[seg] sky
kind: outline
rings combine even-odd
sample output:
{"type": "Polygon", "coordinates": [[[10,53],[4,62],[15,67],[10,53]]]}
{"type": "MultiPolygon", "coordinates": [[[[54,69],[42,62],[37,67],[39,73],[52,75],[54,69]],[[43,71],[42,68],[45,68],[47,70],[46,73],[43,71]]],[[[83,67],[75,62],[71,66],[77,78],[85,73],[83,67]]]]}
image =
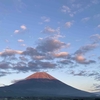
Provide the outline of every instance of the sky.
{"type": "Polygon", "coordinates": [[[79,89],[91,92],[100,91],[100,9],[100,0],[0,0],[0,86],[11,85],[14,81],[23,79],[32,74],[36,72],[46,72],[65,83],[79,89]]]}

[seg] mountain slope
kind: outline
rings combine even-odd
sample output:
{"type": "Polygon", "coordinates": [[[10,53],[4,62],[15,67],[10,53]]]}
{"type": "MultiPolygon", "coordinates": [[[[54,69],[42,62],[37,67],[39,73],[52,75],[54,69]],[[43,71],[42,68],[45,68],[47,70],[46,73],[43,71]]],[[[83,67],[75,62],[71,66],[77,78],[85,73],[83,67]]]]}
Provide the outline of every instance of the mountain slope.
{"type": "Polygon", "coordinates": [[[42,72],[38,73],[40,72],[36,73],[30,76],[23,80],[9,86],[4,87],[0,88],[0,96],[45,96],[60,97],[89,97],[93,96],[93,94],[83,91],[76,89],[68,85],[67,85],[53,77],[46,73],[42,72]]]}

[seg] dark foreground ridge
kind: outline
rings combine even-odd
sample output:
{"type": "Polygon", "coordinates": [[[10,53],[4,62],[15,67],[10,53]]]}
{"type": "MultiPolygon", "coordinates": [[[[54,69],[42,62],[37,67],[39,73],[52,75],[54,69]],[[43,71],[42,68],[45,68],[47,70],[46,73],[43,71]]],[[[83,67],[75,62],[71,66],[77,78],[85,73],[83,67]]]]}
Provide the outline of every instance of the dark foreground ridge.
{"type": "Polygon", "coordinates": [[[94,94],[90,93],[80,90],[79,90],[68,85],[63,83],[63,82],[60,81],[48,74],[44,72],[38,72],[28,77],[23,80],[20,81],[8,86],[2,87],[0,89],[0,97],[94,97],[94,94]]]}

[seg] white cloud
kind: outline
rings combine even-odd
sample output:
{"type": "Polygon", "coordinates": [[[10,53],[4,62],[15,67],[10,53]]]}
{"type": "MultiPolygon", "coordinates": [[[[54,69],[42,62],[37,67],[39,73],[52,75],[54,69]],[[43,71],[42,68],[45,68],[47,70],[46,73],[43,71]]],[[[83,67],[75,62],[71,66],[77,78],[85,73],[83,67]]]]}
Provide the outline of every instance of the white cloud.
{"type": "Polygon", "coordinates": [[[70,15],[69,13],[70,17],[73,17],[75,15],[71,13],[70,15]]]}
{"type": "Polygon", "coordinates": [[[21,44],[21,46],[25,47],[27,45],[25,44],[21,44]]]}
{"type": "Polygon", "coordinates": [[[60,58],[64,58],[70,54],[67,52],[60,52],[52,55],[55,57],[60,58]]]}
{"type": "Polygon", "coordinates": [[[73,23],[71,22],[66,22],[65,25],[66,28],[70,28],[71,27],[73,23]]]}
{"type": "Polygon", "coordinates": [[[10,41],[6,39],[5,42],[9,43],[8,42],[10,41]]]}
{"type": "Polygon", "coordinates": [[[33,59],[36,60],[41,60],[45,59],[45,56],[33,56],[33,59]]]}
{"type": "Polygon", "coordinates": [[[50,18],[48,17],[43,16],[43,17],[40,18],[45,22],[50,22],[50,18]]]}
{"type": "Polygon", "coordinates": [[[16,34],[20,32],[19,30],[15,30],[14,33],[16,34]]]}
{"type": "Polygon", "coordinates": [[[96,27],[100,28],[100,24],[96,27]]]}
{"type": "Polygon", "coordinates": [[[21,54],[23,52],[19,50],[6,49],[4,51],[0,52],[0,56],[4,57],[9,56],[11,56],[17,54],[21,54]]]}
{"type": "Polygon", "coordinates": [[[43,33],[60,33],[60,28],[59,27],[56,29],[50,28],[52,27],[47,26],[47,28],[46,26],[42,32],[43,33]]]}
{"type": "Polygon", "coordinates": [[[20,39],[19,38],[18,42],[24,42],[24,40],[20,39]]]}
{"type": "Polygon", "coordinates": [[[90,18],[91,17],[86,17],[82,19],[82,22],[85,22],[89,20],[90,18]]]}
{"type": "Polygon", "coordinates": [[[13,32],[16,34],[21,33],[27,29],[28,28],[24,25],[21,25],[20,28],[22,29],[16,30],[13,32]]]}
{"type": "Polygon", "coordinates": [[[70,13],[71,9],[67,6],[63,5],[62,8],[62,10],[61,11],[65,13],[67,12],[70,13]]]}
{"type": "Polygon", "coordinates": [[[82,55],[77,55],[76,57],[76,61],[80,62],[84,62],[85,60],[84,56],[82,55]]]}
{"type": "Polygon", "coordinates": [[[88,60],[82,55],[76,55],[75,58],[76,62],[82,64],[89,64],[96,63],[96,61],[92,60],[88,60]]]}
{"type": "Polygon", "coordinates": [[[26,30],[27,29],[25,25],[21,25],[20,27],[21,29],[26,30]]]}
{"type": "Polygon", "coordinates": [[[72,16],[73,18],[74,14],[68,6],[63,5],[61,11],[65,13],[68,13],[71,18],[72,16]]]}

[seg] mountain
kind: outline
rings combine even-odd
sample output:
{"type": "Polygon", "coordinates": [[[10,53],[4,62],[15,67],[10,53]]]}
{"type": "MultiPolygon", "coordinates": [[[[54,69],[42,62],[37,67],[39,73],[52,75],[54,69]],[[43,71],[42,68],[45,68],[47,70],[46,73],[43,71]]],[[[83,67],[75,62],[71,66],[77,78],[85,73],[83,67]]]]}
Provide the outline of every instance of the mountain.
{"type": "Polygon", "coordinates": [[[0,88],[0,97],[15,97],[13,96],[22,97],[28,97],[26,96],[30,97],[34,96],[35,97],[42,97],[40,96],[47,97],[45,96],[54,97],[91,97],[95,95],[91,93],[90,93],[80,90],[79,90],[68,85],[60,81],[48,74],[44,72],[38,72],[34,74],[33,74],[26,78],[11,85],[3,87],[0,88]]]}
{"type": "Polygon", "coordinates": [[[98,97],[100,97],[100,92],[91,92],[94,94],[98,97]]]}

